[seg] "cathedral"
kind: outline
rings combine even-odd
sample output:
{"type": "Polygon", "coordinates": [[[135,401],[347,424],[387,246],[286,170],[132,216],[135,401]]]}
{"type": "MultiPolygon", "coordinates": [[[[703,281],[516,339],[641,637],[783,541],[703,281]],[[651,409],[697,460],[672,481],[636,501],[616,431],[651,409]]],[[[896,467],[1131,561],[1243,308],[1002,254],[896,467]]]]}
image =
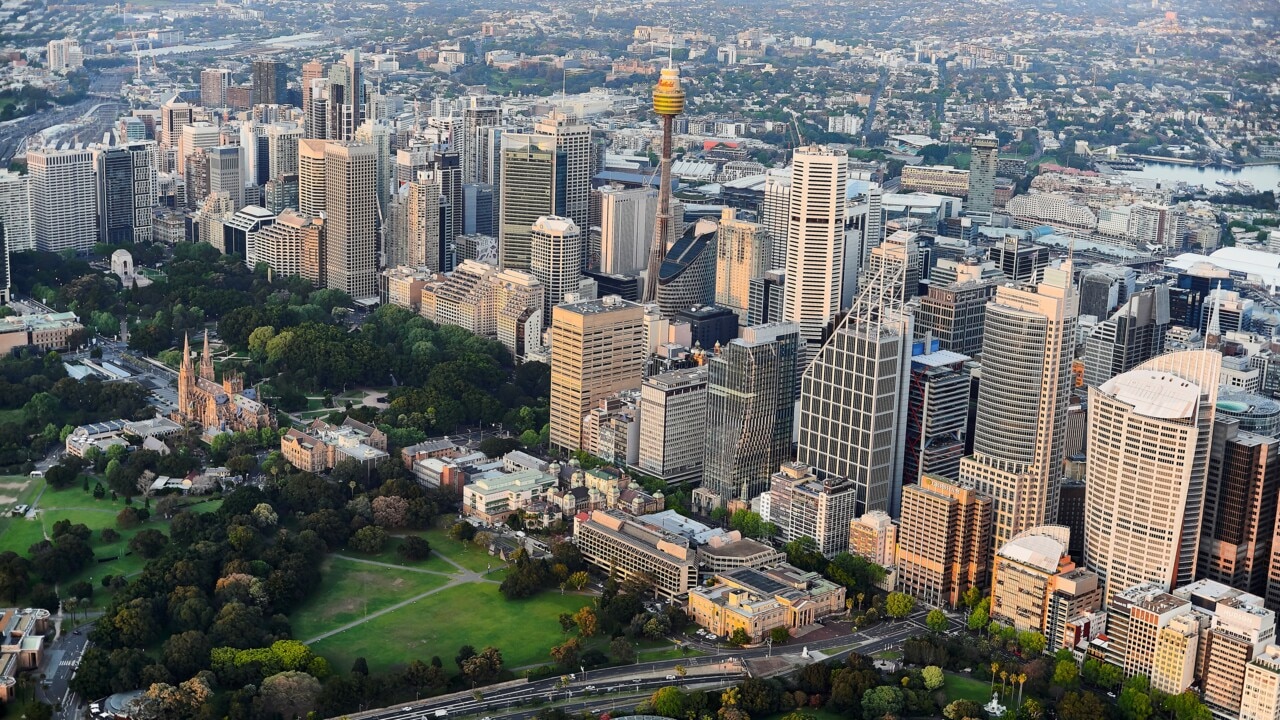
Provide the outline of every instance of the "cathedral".
{"type": "Polygon", "coordinates": [[[276,419],[266,405],[258,400],[254,388],[245,389],[242,375],[232,371],[225,372],[221,383],[216,382],[207,330],[198,371],[193,368],[188,337],[184,339],[184,347],[178,382],[178,406],[170,418],[181,423],[199,425],[205,435],[261,429],[265,427],[276,428],[276,419]]]}

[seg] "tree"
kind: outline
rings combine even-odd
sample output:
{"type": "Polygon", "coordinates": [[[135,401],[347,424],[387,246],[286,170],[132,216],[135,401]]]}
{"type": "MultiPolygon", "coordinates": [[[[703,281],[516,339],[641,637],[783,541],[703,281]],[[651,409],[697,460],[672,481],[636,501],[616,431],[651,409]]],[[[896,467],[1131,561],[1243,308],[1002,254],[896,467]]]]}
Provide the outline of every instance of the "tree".
{"type": "Polygon", "coordinates": [[[862,698],[863,718],[881,718],[886,715],[895,715],[903,708],[903,693],[901,689],[893,686],[878,686],[867,691],[862,698]]]}
{"type": "Polygon", "coordinates": [[[743,646],[748,644],[752,641],[750,636],[743,627],[735,627],[729,637],[729,642],[736,645],[743,646]]]}
{"type": "Polygon", "coordinates": [[[826,567],[825,557],[819,551],[815,540],[807,536],[802,536],[785,544],[783,549],[787,556],[789,563],[803,570],[812,571],[820,571],[826,567]]]}
{"type": "Polygon", "coordinates": [[[302,718],[314,710],[321,690],[320,681],[310,675],[299,671],[285,671],[268,677],[262,681],[259,697],[263,707],[268,715],[277,714],[286,718],[302,718]]]}
{"type": "Polygon", "coordinates": [[[256,526],[264,529],[275,527],[278,521],[278,516],[273,507],[267,503],[260,503],[250,512],[256,526]]]}
{"type": "Polygon", "coordinates": [[[1051,684],[1065,688],[1071,688],[1077,685],[1078,669],[1074,659],[1063,659],[1056,662],[1052,679],[1051,684]]]}
{"type": "Polygon", "coordinates": [[[162,647],[162,657],[166,666],[178,677],[188,677],[203,669],[209,668],[211,646],[204,633],[197,630],[190,630],[168,637],[162,647]]]}
{"type": "Polygon", "coordinates": [[[1148,720],[1152,715],[1154,711],[1151,700],[1149,695],[1135,688],[1125,688],[1120,694],[1117,701],[1118,708],[1125,720],[1148,720]]]}
{"type": "Polygon", "coordinates": [[[139,512],[136,508],[130,507],[125,507],[116,515],[116,523],[119,528],[124,529],[130,529],[136,527],[141,521],[139,512]]]}
{"type": "Polygon", "coordinates": [[[472,645],[462,645],[455,657],[455,663],[461,671],[466,660],[470,659],[476,655],[476,651],[472,645]]]}
{"type": "Polygon", "coordinates": [[[18,595],[25,591],[29,587],[31,566],[29,561],[25,558],[12,551],[4,551],[0,556],[0,597],[4,597],[11,604],[16,602],[18,595]]]}
{"type": "Polygon", "coordinates": [[[926,615],[926,625],[933,633],[941,633],[946,631],[949,626],[948,618],[940,609],[933,609],[926,615]]]}
{"type": "Polygon", "coordinates": [[[351,547],[356,551],[369,554],[377,554],[383,550],[388,539],[387,533],[381,527],[373,526],[368,526],[362,528],[354,533],[349,540],[351,547]]]}
{"type": "Polygon", "coordinates": [[[922,678],[924,685],[927,690],[935,690],[943,686],[945,682],[945,675],[940,667],[931,665],[925,667],[922,671],[922,678]]]}
{"type": "Polygon", "coordinates": [[[786,627],[781,626],[773,628],[770,632],[770,638],[773,644],[781,644],[790,639],[790,634],[786,627]]]}
{"type": "Polygon", "coordinates": [[[679,718],[684,717],[688,699],[685,694],[680,688],[673,686],[667,686],[657,690],[649,699],[649,704],[653,709],[655,714],[670,718],[679,718]]]}
{"type": "Polygon", "coordinates": [[[143,558],[152,559],[159,556],[168,543],[168,537],[158,530],[149,528],[141,531],[129,541],[129,549],[143,558]]]}
{"type": "Polygon", "coordinates": [[[582,648],[580,640],[575,637],[570,637],[562,643],[551,648],[550,655],[556,662],[559,667],[564,670],[572,670],[578,666],[580,661],[582,648]]]}
{"type": "Polygon", "coordinates": [[[978,607],[971,612],[967,621],[967,626],[970,631],[980,631],[987,627],[990,621],[988,613],[984,608],[978,607]]]}
{"type": "Polygon", "coordinates": [[[627,664],[635,661],[636,657],[636,653],[635,648],[630,640],[623,636],[615,637],[610,643],[609,648],[609,653],[616,662],[623,664],[627,664]]]}
{"type": "Polygon", "coordinates": [[[584,606],[575,613],[573,617],[575,623],[578,628],[580,636],[585,638],[594,636],[597,630],[598,620],[596,615],[590,606],[584,606]]]}
{"type": "Polygon", "coordinates": [[[503,659],[499,650],[493,646],[488,646],[478,654],[466,660],[462,666],[463,675],[474,685],[481,685],[486,684],[496,678],[503,668],[503,659]]]}
{"type": "Polygon", "coordinates": [[[354,675],[361,675],[367,677],[369,674],[369,669],[367,660],[362,656],[356,658],[351,669],[351,673],[354,675]]]}
{"type": "Polygon", "coordinates": [[[1105,708],[1096,695],[1087,691],[1072,691],[1064,694],[1057,707],[1057,713],[1059,720],[1095,720],[1106,716],[1105,708]]]}
{"type": "Polygon", "coordinates": [[[409,508],[409,503],[405,498],[398,496],[379,496],[372,501],[372,506],[374,521],[378,526],[386,528],[396,528],[406,526],[409,508]]]}
{"type": "Polygon", "coordinates": [[[431,549],[428,541],[419,536],[414,535],[410,535],[403,538],[396,550],[398,555],[405,560],[412,562],[422,561],[429,557],[431,549]]]}
{"type": "Polygon", "coordinates": [[[943,716],[948,720],[966,720],[970,718],[981,718],[985,716],[985,712],[980,704],[974,701],[966,699],[961,699],[949,703],[943,710],[943,716]]]}
{"type": "Polygon", "coordinates": [[[899,592],[891,592],[886,599],[885,607],[886,613],[895,620],[899,620],[908,617],[914,609],[916,601],[914,597],[905,593],[899,592]]]}
{"type": "Polygon", "coordinates": [[[1019,633],[1017,637],[1019,646],[1024,656],[1034,656],[1043,653],[1046,646],[1046,640],[1044,636],[1037,632],[1031,631],[1024,631],[1019,633]]]}

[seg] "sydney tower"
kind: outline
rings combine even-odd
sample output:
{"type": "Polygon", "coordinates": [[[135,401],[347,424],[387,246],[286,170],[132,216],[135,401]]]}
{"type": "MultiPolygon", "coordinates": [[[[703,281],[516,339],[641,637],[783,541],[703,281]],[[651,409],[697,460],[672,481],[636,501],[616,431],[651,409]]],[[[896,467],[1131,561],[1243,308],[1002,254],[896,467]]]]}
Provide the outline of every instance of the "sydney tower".
{"type": "Polygon", "coordinates": [[[681,87],[678,68],[670,67],[661,70],[660,77],[653,94],[653,109],[662,120],[662,140],[660,166],[660,180],[654,242],[651,251],[644,286],[643,303],[651,303],[655,301],[660,269],[665,256],[667,241],[670,235],[671,220],[670,201],[671,191],[673,119],[684,111],[685,95],[681,87]]]}

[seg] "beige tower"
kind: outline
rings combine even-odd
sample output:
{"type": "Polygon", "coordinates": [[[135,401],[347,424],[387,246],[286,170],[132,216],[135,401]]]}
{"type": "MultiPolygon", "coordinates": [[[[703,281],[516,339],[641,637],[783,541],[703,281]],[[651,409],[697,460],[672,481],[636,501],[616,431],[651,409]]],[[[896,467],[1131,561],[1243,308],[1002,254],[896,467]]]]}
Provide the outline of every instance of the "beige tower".
{"type": "Polygon", "coordinates": [[[550,318],[552,307],[564,302],[565,294],[577,291],[582,275],[582,255],[583,245],[579,227],[568,217],[544,216],[533,223],[531,230],[531,272],[545,288],[544,317],[550,318]]]}
{"type": "Polygon", "coordinates": [[[985,588],[988,581],[992,499],[972,490],[925,473],[918,484],[905,486],[902,496],[902,510],[898,535],[898,588],[930,604],[955,606],[969,586],[985,588]]]}
{"type": "Polygon", "coordinates": [[[822,346],[823,330],[840,309],[845,248],[844,223],[847,177],[847,154],[815,145],[795,151],[787,219],[786,282],[783,305],[783,319],[800,325],[801,349],[801,368],[806,367],[822,346]]]}
{"type": "Polygon", "coordinates": [[[611,295],[600,299],[554,306],[551,328],[551,370],[550,445],[572,451],[580,448],[583,415],[603,398],[621,390],[638,388],[642,382],[645,353],[643,309],[641,305],[611,295]]]}
{"type": "Polygon", "coordinates": [[[329,143],[325,148],[325,254],[327,287],[344,291],[354,299],[377,297],[377,222],[376,176],[377,158],[375,146],[343,141],[329,143]]]}
{"type": "Polygon", "coordinates": [[[1001,286],[987,307],[973,455],[961,460],[960,479],[993,498],[994,546],[999,547],[1024,530],[1053,522],[1057,511],[1057,489],[1062,470],[1067,403],[1071,379],[1070,366],[1074,344],[1078,299],[1073,286],[1069,261],[1060,268],[1045,269],[1045,280],[1035,287],[1001,286]]]}
{"type": "Polygon", "coordinates": [[[325,165],[325,148],[328,141],[315,139],[301,139],[298,146],[298,176],[299,210],[301,214],[314,217],[325,211],[326,178],[325,165]]]}
{"type": "Polygon", "coordinates": [[[715,300],[717,304],[731,308],[739,316],[739,325],[745,325],[749,301],[750,281],[763,275],[768,268],[769,243],[765,227],[760,224],[736,219],[736,211],[726,207],[722,212],[717,243],[717,256],[715,300]]]}
{"type": "Polygon", "coordinates": [[[1085,564],[1101,575],[1108,600],[1121,591],[1143,582],[1156,582],[1171,589],[1194,581],[1215,408],[1222,357],[1218,352],[1196,350],[1172,353],[1155,358],[1090,390],[1085,516],[1085,564]]]}

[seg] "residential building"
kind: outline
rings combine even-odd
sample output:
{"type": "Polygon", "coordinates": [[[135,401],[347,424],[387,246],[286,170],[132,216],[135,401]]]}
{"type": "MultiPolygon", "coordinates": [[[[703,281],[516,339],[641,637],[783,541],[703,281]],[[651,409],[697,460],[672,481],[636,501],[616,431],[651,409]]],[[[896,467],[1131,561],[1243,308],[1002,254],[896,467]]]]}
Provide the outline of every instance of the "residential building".
{"type": "Polygon", "coordinates": [[[923,475],[918,483],[904,487],[898,534],[898,588],[931,605],[957,607],[964,593],[971,587],[986,589],[991,558],[991,535],[992,499],[976,491],[930,475],[923,475]]]}
{"type": "Polygon", "coordinates": [[[223,68],[206,68],[200,72],[200,104],[207,108],[222,108],[227,107],[227,91],[231,84],[231,71],[223,68]]]}
{"type": "Polygon", "coordinates": [[[986,310],[973,454],[961,461],[960,478],[993,500],[993,542],[999,546],[1025,529],[1046,524],[1056,516],[1058,482],[1061,471],[1075,334],[1076,300],[1069,260],[1060,268],[1047,269],[1044,281],[1033,287],[1000,286],[986,310]]]}
{"type": "MultiPolygon", "coordinates": [[[[1167,627],[1175,618],[1193,613],[1193,606],[1189,601],[1172,595],[1160,583],[1148,582],[1112,591],[1106,602],[1106,634],[1109,641],[1106,650],[1106,661],[1121,668],[1127,676],[1142,674],[1151,677],[1156,657],[1156,648],[1160,630],[1167,627]]],[[[1161,658],[1164,677],[1174,677],[1183,666],[1181,659],[1170,658],[1168,650],[1161,658]]],[[[1192,646],[1188,644],[1185,649],[1189,651],[1192,646]]]]}
{"type": "Polygon", "coordinates": [[[326,287],[344,291],[352,298],[357,300],[377,297],[377,266],[378,204],[376,196],[376,153],[373,145],[350,142],[330,142],[324,148],[325,178],[325,219],[324,250],[326,287]]]}
{"type": "Polygon", "coordinates": [[[967,192],[968,204],[967,209],[968,215],[988,221],[994,208],[995,184],[999,159],[999,140],[993,136],[978,136],[972,142],[967,192]]]}
{"type": "Polygon", "coordinates": [[[879,509],[895,515],[899,507],[904,459],[912,333],[912,314],[903,308],[899,289],[905,268],[900,264],[884,264],[878,270],[802,376],[800,391],[798,461],[814,467],[820,475],[846,478],[857,490],[856,514],[879,509]]]}
{"type": "Polygon", "coordinates": [[[764,225],[737,219],[734,208],[725,208],[722,212],[716,247],[715,304],[731,308],[737,314],[742,324],[746,322],[750,301],[750,283],[754,279],[762,276],[766,270],[770,252],[767,233],[764,225]]]}
{"type": "Polygon", "coordinates": [[[1274,720],[1280,717],[1280,647],[1270,644],[1264,652],[1256,656],[1246,667],[1240,711],[1240,720],[1274,720]]]}
{"type": "Polygon", "coordinates": [[[815,623],[823,617],[844,611],[846,590],[817,573],[803,571],[785,563],[769,569],[742,568],[715,574],[710,585],[690,588],[687,609],[688,616],[711,634],[728,637],[740,629],[754,642],[764,641],[776,627],[792,631],[815,623]]]}
{"type": "Polygon", "coordinates": [[[276,217],[274,222],[256,233],[253,254],[248,256],[247,264],[253,268],[260,262],[266,263],[276,275],[281,277],[302,276],[318,286],[321,285],[320,250],[323,246],[324,220],[305,215],[293,210],[286,209],[276,217]]]}
{"type": "Polygon", "coordinates": [[[706,421],[708,396],[708,369],[701,366],[656,374],[644,379],[641,385],[639,454],[636,467],[641,471],[675,485],[696,482],[702,479],[705,450],[704,436],[696,430],[706,421]]]}
{"type": "Polygon", "coordinates": [[[797,325],[787,322],[746,327],[742,338],[729,341],[718,354],[709,358],[705,444],[705,465],[702,486],[695,491],[694,502],[705,509],[717,507],[731,500],[750,501],[768,489],[770,475],[789,457],[794,413],[795,373],[799,337],[797,325]]]}
{"type": "Polygon", "coordinates": [[[3,225],[5,246],[8,252],[18,252],[36,249],[32,233],[31,212],[31,201],[29,195],[30,174],[22,174],[5,169],[0,169],[0,221],[3,225]]]}
{"type": "Polygon", "coordinates": [[[352,50],[344,55],[343,60],[329,66],[327,102],[328,117],[326,123],[328,130],[325,136],[332,140],[349,141],[354,139],[355,131],[365,119],[365,90],[358,50],[352,50]]]}
{"type": "MultiPolygon", "coordinates": [[[[784,215],[786,232],[784,259],[787,279],[784,292],[783,319],[799,324],[801,341],[800,368],[806,367],[822,348],[824,329],[839,312],[842,294],[845,241],[844,218],[848,169],[846,153],[816,146],[796,150],[794,155],[788,204],[784,215]]],[[[766,207],[770,202],[769,188],[766,183],[766,207]]],[[[770,218],[766,218],[766,228],[771,227],[770,218]]]]}
{"type": "Polygon", "coordinates": [[[1121,590],[1145,582],[1157,582],[1168,588],[1185,585],[1196,577],[1197,543],[1200,534],[1221,355],[1202,351],[1185,351],[1159,356],[1089,391],[1089,460],[1086,470],[1086,512],[1085,565],[1097,571],[1105,583],[1108,600],[1121,590]]]}
{"type": "Polygon", "coordinates": [[[45,252],[88,251],[97,240],[97,194],[94,153],[90,150],[35,148],[27,151],[30,198],[30,220],[35,249],[45,252]]]}
{"type": "Polygon", "coordinates": [[[897,545],[898,527],[890,515],[882,511],[872,511],[851,520],[849,532],[849,553],[886,568],[895,567],[897,559],[897,545]]]}
{"type": "Polygon", "coordinates": [[[616,296],[557,306],[552,311],[551,336],[551,358],[552,386],[550,416],[550,444],[572,451],[581,448],[581,427],[583,415],[599,401],[621,390],[638,387],[643,379],[643,364],[646,356],[644,334],[644,308],[636,303],[625,301],[616,296]]]}
{"type": "Polygon", "coordinates": [[[829,557],[847,550],[849,525],[855,514],[857,488],[849,481],[832,476],[820,480],[810,467],[801,463],[789,462],[782,465],[779,471],[772,476],[767,502],[769,509],[767,520],[776,524],[781,538],[787,542],[803,537],[813,538],[818,552],[829,557]]]}
{"type": "Polygon", "coordinates": [[[63,73],[83,67],[84,59],[83,50],[76,39],[67,38],[49,41],[47,45],[47,55],[48,67],[50,71],[63,73]]]}
{"type": "Polygon", "coordinates": [[[638,519],[630,518],[618,511],[594,511],[575,515],[574,530],[575,542],[587,563],[603,573],[617,573],[621,580],[642,573],[653,579],[655,593],[671,599],[699,585],[696,552],[685,538],[638,519]]]}
{"type": "Polygon", "coordinates": [[[583,243],[579,227],[570,218],[551,215],[539,217],[532,225],[530,232],[530,245],[531,257],[529,269],[545,288],[543,317],[550,319],[552,307],[565,301],[565,295],[577,291],[582,277],[582,263],[583,243]]]}
{"type": "Polygon", "coordinates": [[[333,425],[318,419],[312,422],[304,432],[291,428],[281,437],[280,450],[283,457],[296,468],[305,472],[318,473],[330,470],[340,463],[350,459],[370,468],[379,461],[388,457],[386,435],[376,427],[348,418],[339,425],[333,425]]]}

